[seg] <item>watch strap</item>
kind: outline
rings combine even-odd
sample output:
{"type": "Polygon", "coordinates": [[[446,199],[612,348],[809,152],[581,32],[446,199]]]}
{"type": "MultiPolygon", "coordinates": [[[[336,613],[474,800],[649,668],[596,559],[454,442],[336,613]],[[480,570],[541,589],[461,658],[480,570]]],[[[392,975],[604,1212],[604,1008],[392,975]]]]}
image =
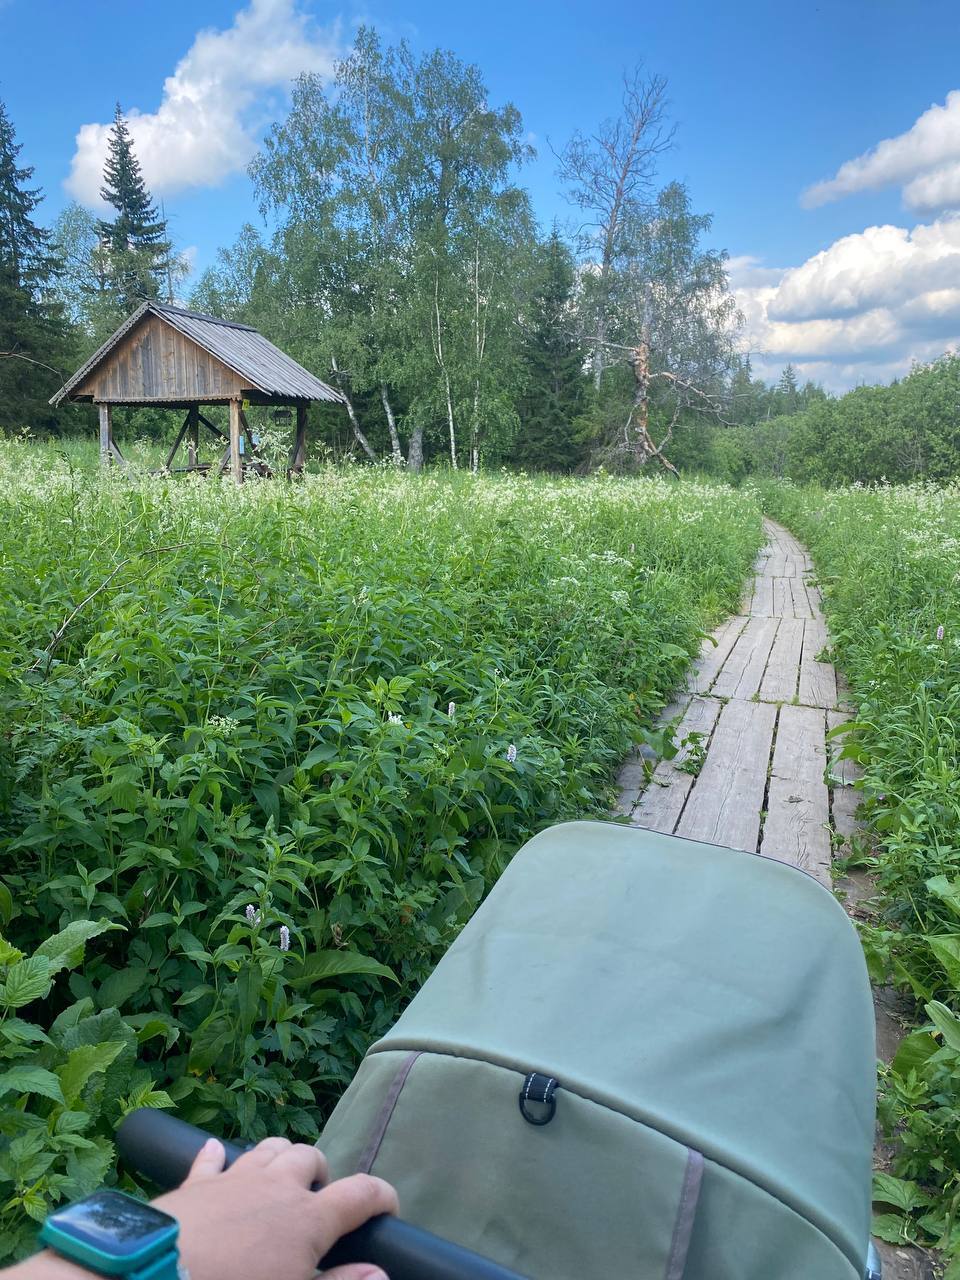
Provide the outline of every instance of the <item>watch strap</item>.
{"type": "Polygon", "coordinates": [[[123,1280],[189,1280],[189,1275],[184,1267],[180,1263],[178,1250],[174,1248],[156,1258],[138,1270],[127,1273],[123,1280]]]}

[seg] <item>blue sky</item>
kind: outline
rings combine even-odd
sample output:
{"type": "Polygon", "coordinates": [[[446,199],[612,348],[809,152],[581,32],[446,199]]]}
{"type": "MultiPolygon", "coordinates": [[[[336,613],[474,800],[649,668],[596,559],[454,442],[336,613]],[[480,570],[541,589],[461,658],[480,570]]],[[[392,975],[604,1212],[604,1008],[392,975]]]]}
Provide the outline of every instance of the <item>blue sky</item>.
{"type": "Polygon", "coordinates": [[[440,44],[482,67],[493,102],[515,101],[539,154],[523,175],[543,223],[569,214],[558,192],[548,140],[560,145],[577,126],[587,128],[617,109],[621,71],[639,59],[668,79],[678,144],[662,164],[662,177],[687,181],[696,209],[714,214],[713,241],[732,255],[732,279],[747,319],[746,338],[761,371],[773,373],[789,359],[833,388],[890,376],[960,340],[960,92],[960,8],[937,0],[827,0],[817,3],[556,3],[490,0],[481,6],[410,0],[371,7],[303,0],[169,0],[160,8],[131,0],[0,0],[0,90],[47,199],[42,211],[50,220],[71,197],[94,200],[106,126],[118,99],[128,112],[149,183],[164,204],[176,238],[202,269],[246,220],[257,221],[243,162],[268,123],[282,111],[289,78],[305,67],[325,71],[360,21],[372,22],[388,40],[405,36],[421,51],[440,44]],[[810,200],[802,193],[830,179],[810,200]]]}

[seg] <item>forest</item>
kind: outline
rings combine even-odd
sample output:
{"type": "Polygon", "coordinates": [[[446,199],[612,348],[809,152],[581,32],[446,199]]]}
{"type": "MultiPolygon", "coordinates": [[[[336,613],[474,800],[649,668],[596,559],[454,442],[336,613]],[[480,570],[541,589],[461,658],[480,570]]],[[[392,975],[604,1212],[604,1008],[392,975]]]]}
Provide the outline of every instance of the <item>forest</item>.
{"type": "MultiPolygon", "coordinates": [[[[35,220],[40,198],[11,121],[0,104],[0,429],[57,437],[91,430],[90,409],[47,404],[54,390],[144,299],[154,297],[252,325],[344,393],[347,411],[318,413],[315,425],[328,456],[469,468],[504,466],[555,473],[671,467],[739,482],[752,474],[824,481],[937,478],[957,471],[956,359],[949,355],[890,387],[862,387],[835,398],[786,367],[775,385],[754,377],[722,251],[709,247],[711,222],[682,183],[659,184],[659,161],[675,140],[665,80],[639,67],[625,77],[619,116],[587,125],[555,150],[557,181],[571,213],[563,225],[538,226],[522,174],[532,152],[516,107],[491,104],[480,70],[439,49],[418,56],[405,44],[385,45],[372,29],[361,29],[330,84],[309,73],[297,79],[288,113],[270,128],[248,172],[261,223],[248,225],[199,277],[192,277],[145,183],[122,108],[117,107],[102,187],[108,217],[70,203],[48,228],[35,220]]],[[[165,430],[157,414],[141,409],[119,422],[120,433],[147,439],[165,430]]]]}

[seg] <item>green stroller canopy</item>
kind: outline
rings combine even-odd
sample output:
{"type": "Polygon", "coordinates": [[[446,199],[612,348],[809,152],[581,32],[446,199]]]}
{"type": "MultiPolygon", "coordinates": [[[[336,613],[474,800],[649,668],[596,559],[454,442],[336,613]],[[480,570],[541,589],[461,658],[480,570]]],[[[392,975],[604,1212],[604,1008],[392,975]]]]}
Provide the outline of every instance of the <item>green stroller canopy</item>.
{"type": "Polygon", "coordinates": [[[397,1183],[403,1216],[532,1277],[662,1276],[668,1280],[861,1280],[868,1241],[875,1086],[873,1007],[863,957],[854,929],[834,897],[806,874],[772,860],[614,824],[577,822],[546,830],[525,845],[394,1028],[372,1048],[320,1139],[336,1175],[367,1168],[397,1183]]]}

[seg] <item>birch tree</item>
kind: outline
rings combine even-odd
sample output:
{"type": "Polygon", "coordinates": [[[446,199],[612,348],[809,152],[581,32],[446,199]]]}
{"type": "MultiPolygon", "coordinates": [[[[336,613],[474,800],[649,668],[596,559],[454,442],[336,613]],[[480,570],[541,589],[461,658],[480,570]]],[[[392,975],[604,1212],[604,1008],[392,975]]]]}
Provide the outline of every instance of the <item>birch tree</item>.
{"type": "Polygon", "coordinates": [[[582,303],[586,328],[594,336],[592,360],[595,387],[599,388],[608,353],[605,343],[610,326],[617,271],[631,250],[631,237],[654,194],[658,158],[671,147],[675,129],[667,120],[666,79],[646,72],[641,64],[624,77],[620,116],[603,121],[594,134],[575,133],[558,157],[560,181],[565,184],[567,197],[582,215],[577,244],[585,267],[582,303]]]}

